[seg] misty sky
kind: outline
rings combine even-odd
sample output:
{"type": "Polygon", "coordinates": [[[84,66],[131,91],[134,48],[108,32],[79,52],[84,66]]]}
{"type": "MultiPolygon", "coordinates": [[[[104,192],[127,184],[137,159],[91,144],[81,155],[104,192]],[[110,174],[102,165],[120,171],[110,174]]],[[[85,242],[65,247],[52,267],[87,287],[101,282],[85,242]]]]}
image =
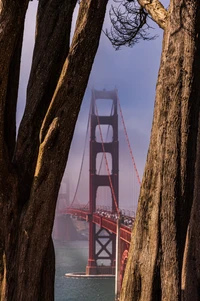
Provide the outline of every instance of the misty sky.
{"type": "MultiPolygon", "coordinates": [[[[152,41],[142,41],[132,48],[123,47],[120,51],[115,51],[107,37],[102,33],[99,47],[92,70],[83,102],[77,123],[75,133],[72,144],[66,171],[66,176],[70,181],[71,194],[73,194],[76,184],[80,167],[86,130],[92,88],[112,90],[116,87],[118,89],[118,93],[121,104],[132,149],[140,176],[142,177],[149,141],[152,120],[156,82],[160,59],[162,39],[163,32],[153,23],[154,30],[151,33],[159,37],[152,41]]],[[[30,67],[34,41],[34,36],[35,18],[37,6],[37,0],[30,2],[26,20],[23,54],[21,69],[19,99],[17,118],[18,125],[22,114],[25,102],[26,88],[30,67]]],[[[130,160],[120,161],[120,170],[123,175],[120,179],[120,188],[121,192],[133,189],[131,172],[133,172],[130,160]],[[126,185],[130,185],[129,189],[126,185]]],[[[122,137],[121,148],[123,151],[123,158],[128,158],[128,151],[125,145],[125,139],[122,137]]],[[[109,29],[111,25],[110,23],[108,10],[103,27],[109,29]]],[[[123,137],[123,132],[119,121],[119,136],[123,137]]],[[[89,166],[84,166],[84,173],[88,175],[89,166]]],[[[161,1],[166,7],[170,0],[161,1]]],[[[77,15],[78,5],[74,15],[74,24],[77,15]]],[[[134,200],[134,209],[138,200],[134,200]]],[[[88,187],[86,181],[83,187],[88,187]]]]}

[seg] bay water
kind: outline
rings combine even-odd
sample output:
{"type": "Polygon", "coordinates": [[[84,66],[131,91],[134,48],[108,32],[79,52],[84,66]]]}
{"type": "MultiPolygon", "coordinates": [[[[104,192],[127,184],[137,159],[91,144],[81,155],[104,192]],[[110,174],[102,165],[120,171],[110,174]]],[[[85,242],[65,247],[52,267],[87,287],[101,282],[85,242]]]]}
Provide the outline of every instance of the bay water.
{"type": "Polygon", "coordinates": [[[84,272],[87,264],[88,258],[88,241],[82,241],[64,242],[54,241],[55,250],[56,256],[56,265],[55,288],[55,301],[114,301],[114,278],[104,279],[66,278],[65,275],[67,273],[80,272],[84,272]]]}

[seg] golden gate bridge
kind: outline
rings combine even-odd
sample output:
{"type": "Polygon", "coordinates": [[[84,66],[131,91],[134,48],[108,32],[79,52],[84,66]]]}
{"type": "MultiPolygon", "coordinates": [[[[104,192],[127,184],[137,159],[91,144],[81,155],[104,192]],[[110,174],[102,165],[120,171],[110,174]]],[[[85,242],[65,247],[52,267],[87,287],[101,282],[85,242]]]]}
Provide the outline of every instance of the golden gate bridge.
{"type": "Polygon", "coordinates": [[[86,275],[96,275],[115,274],[118,282],[117,286],[120,287],[123,277],[127,259],[131,238],[131,232],[135,217],[135,211],[123,208],[123,196],[120,196],[120,190],[127,191],[126,184],[127,182],[131,188],[132,194],[131,198],[137,200],[141,183],[131,147],[118,95],[117,89],[109,91],[105,90],[94,90],[93,88],[92,93],[90,109],[88,120],[81,166],[75,191],[71,204],[61,209],[57,213],[61,219],[67,215],[85,220],[89,223],[89,254],[88,263],[86,267],[86,275]],[[79,204],[81,197],[78,197],[80,188],[81,178],[85,178],[85,173],[83,176],[83,169],[88,143],[89,145],[89,159],[87,163],[89,171],[89,189],[88,202],[79,204]],[[99,113],[99,103],[111,101],[110,114],[103,113],[99,113]],[[120,143],[119,134],[119,119],[121,122],[121,128],[125,139],[128,152],[124,153],[125,143],[120,143]],[[123,166],[129,157],[128,169],[132,174],[132,178],[127,170],[123,173],[123,166]],[[109,265],[99,265],[100,260],[108,261],[109,265]],[[104,190],[110,191],[109,196],[103,195],[104,190]],[[122,155],[120,158],[120,145],[122,145],[122,155]],[[120,174],[124,174],[121,178],[120,174]]]}

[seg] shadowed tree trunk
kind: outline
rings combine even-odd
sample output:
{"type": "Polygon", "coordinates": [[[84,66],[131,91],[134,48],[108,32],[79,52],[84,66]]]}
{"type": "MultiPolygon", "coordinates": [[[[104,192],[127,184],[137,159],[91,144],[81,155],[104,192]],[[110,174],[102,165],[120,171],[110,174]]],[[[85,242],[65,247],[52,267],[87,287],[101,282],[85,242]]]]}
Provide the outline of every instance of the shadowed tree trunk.
{"type": "Polygon", "coordinates": [[[156,97],[151,138],[139,200],[138,210],[133,230],[130,250],[120,298],[121,301],[200,301],[200,245],[199,241],[200,231],[200,185],[199,181],[200,167],[200,81],[199,73],[200,69],[200,1],[171,0],[164,32],[162,54],[156,92],[156,97]]]}
{"type": "Polygon", "coordinates": [[[57,0],[39,1],[36,38],[31,73],[27,90],[27,96],[25,112],[19,130],[17,141],[15,141],[15,120],[22,38],[24,22],[28,1],[10,1],[0,0],[0,74],[0,212],[1,216],[0,227],[0,275],[1,301],[39,301],[43,300],[49,301],[54,299],[54,251],[51,238],[56,202],[61,180],[64,172],[74,128],[80,108],[98,45],[107,4],[107,0],[90,0],[81,2],[75,31],[71,46],[69,45],[72,15],[77,1],[57,0]]]}

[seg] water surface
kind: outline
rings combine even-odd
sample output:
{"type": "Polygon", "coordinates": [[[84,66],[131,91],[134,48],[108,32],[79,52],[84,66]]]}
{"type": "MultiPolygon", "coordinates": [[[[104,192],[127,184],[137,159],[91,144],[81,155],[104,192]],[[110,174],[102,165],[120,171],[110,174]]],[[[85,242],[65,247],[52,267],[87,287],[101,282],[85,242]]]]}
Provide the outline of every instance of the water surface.
{"type": "Polygon", "coordinates": [[[56,266],[55,289],[55,301],[114,301],[114,279],[82,279],[66,278],[64,277],[65,273],[80,272],[85,272],[85,268],[87,263],[88,257],[88,241],[62,242],[54,241],[56,256],[56,266]]]}

